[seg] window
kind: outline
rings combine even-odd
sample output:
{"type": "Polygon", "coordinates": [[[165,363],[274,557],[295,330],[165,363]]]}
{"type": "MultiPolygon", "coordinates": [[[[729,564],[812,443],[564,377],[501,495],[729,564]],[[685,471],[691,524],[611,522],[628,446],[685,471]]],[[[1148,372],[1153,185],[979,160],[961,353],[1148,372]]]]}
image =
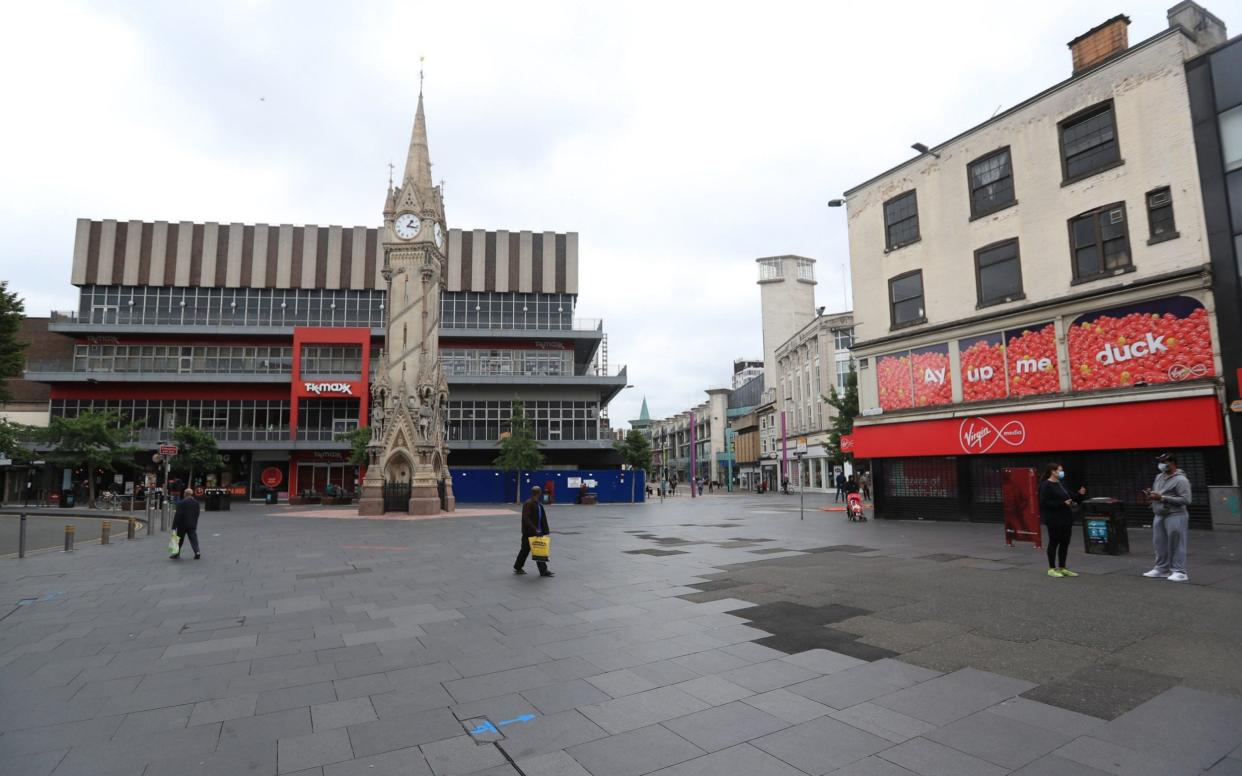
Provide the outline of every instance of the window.
{"type": "Polygon", "coordinates": [[[1064,182],[1069,183],[1091,175],[1121,162],[1112,101],[1088,109],[1062,122],[1060,128],[1064,182]]]}
{"type": "Polygon", "coordinates": [[[978,301],[979,306],[1001,303],[1023,298],[1023,290],[1018,245],[1018,241],[1014,239],[984,247],[975,252],[975,259],[978,301]]]}
{"type": "Polygon", "coordinates": [[[836,376],[835,381],[836,387],[839,393],[843,393],[847,387],[848,377],[850,370],[850,359],[841,359],[836,362],[836,376]]]}
{"type": "Polygon", "coordinates": [[[892,328],[896,328],[925,321],[922,274],[920,269],[890,279],[889,284],[890,308],[892,328]]]}
{"type": "Polygon", "coordinates": [[[798,280],[814,281],[814,259],[798,258],[797,263],[798,280]]]}
{"type": "Polygon", "coordinates": [[[1153,243],[1176,238],[1179,236],[1175,226],[1173,206],[1170,187],[1163,187],[1147,193],[1146,198],[1150,236],[1149,243],[1153,243]]]}
{"type": "Polygon", "coordinates": [[[891,251],[920,240],[916,192],[910,191],[893,198],[884,203],[884,214],[886,233],[886,249],[891,251]]]}
{"type": "Polygon", "coordinates": [[[1011,161],[1009,148],[1005,148],[968,164],[968,172],[972,218],[977,218],[1007,207],[1015,203],[1011,161]]]}
{"type": "Polygon", "coordinates": [[[852,347],[854,340],[854,328],[846,328],[833,330],[835,345],[835,350],[846,350],[852,347]]]}
{"type": "Polygon", "coordinates": [[[1071,247],[1073,258],[1073,269],[1075,280],[1084,280],[1130,267],[1131,261],[1124,203],[1117,203],[1081,215],[1069,221],[1071,247]]]}
{"type": "Polygon", "coordinates": [[[783,276],[783,267],[779,258],[759,259],[760,281],[781,279],[783,276]]]}

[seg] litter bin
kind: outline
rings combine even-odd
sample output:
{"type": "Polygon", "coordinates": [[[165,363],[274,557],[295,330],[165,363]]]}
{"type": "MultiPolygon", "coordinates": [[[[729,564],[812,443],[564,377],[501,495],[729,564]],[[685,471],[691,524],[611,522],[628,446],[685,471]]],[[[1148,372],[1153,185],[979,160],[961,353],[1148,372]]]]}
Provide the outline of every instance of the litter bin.
{"type": "Polygon", "coordinates": [[[219,511],[221,508],[221,500],[220,491],[216,489],[207,489],[204,493],[204,504],[206,511],[219,511]]]}
{"type": "Polygon", "coordinates": [[[277,491],[269,489],[265,492],[264,501],[265,505],[276,505],[278,501],[277,491]]]}
{"type": "Polygon", "coordinates": [[[1120,500],[1112,498],[1092,498],[1082,502],[1082,521],[1085,550],[1087,554],[1097,554],[1120,555],[1129,553],[1128,536],[1127,528],[1123,518],[1123,505],[1120,500]]]}
{"type": "Polygon", "coordinates": [[[74,493],[71,489],[63,489],[61,492],[61,496],[59,503],[60,508],[74,508],[76,501],[76,497],[74,493]]]}

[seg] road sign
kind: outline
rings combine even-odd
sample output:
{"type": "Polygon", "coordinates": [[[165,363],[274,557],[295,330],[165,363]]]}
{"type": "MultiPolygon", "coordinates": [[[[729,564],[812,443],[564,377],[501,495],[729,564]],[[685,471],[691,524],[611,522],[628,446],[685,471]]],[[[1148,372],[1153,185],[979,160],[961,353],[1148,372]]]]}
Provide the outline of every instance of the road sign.
{"type": "Polygon", "coordinates": [[[1242,412],[1242,400],[1235,400],[1230,403],[1230,410],[1235,413],[1242,412]]]}
{"type": "Polygon", "coordinates": [[[178,454],[178,447],[175,445],[160,445],[159,452],[161,455],[174,456],[178,454]]]}

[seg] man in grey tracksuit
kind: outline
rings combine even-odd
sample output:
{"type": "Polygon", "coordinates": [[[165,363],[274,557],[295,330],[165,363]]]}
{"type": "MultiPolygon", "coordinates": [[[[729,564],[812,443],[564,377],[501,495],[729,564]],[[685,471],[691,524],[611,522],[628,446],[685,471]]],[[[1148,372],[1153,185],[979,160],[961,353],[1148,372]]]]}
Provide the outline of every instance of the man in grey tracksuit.
{"type": "Polygon", "coordinates": [[[1170,581],[1187,582],[1186,563],[1189,514],[1187,508],[1192,501],[1190,484],[1185,474],[1178,469],[1176,457],[1165,453],[1157,458],[1160,473],[1156,477],[1152,488],[1145,492],[1153,511],[1153,544],[1155,552],[1155,567],[1143,575],[1150,578],[1166,578],[1170,581]]]}

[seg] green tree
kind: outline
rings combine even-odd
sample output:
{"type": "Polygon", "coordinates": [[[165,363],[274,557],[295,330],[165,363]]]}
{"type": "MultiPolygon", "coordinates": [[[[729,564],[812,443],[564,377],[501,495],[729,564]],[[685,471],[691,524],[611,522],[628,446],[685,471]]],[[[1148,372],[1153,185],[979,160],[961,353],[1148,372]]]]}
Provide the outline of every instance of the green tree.
{"type": "Polygon", "coordinates": [[[64,468],[85,467],[87,471],[89,502],[93,507],[96,499],[95,484],[98,469],[107,472],[135,469],[134,457],[140,450],[131,443],[138,426],[114,411],[106,412],[85,411],[74,417],[51,417],[48,427],[36,431],[35,440],[51,447],[45,456],[46,460],[64,468]]]}
{"type": "Polygon", "coordinates": [[[371,429],[365,426],[361,426],[352,430],[337,435],[335,440],[348,442],[350,446],[349,463],[356,466],[363,466],[367,464],[369,459],[367,449],[372,437],[371,429]]]}
{"type": "Polygon", "coordinates": [[[652,453],[649,441],[643,433],[636,429],[630,429],[623,440],[619,440],[614,443],[614,447],[621,455],[624,461],[634,473],[631,478],[631,502],[635,502],[636,496],[637,471],[646,471],[651,467],[652,453]]]}
{"type": "Polygon", "coordinates": [[[21,375],[25,366],[24,352],[27,346],[17,339],[25,314],[23,301],[16,293],[8,291],[8,280],[0,281],[0,405],[11,400],[11,393],[8,387],[7,380],[21,375]]]}
{"type": "Polygon", "coordinates": [[[842,453],[840,446],[841,437],[852,433],[855,419],[859,413],[859,406],[857,384],[857,374],[851,360],[850,369],[846,378],[846,387],[843,395],[838,393],[835,386],[830,387],[830,395],[820,397],[836,411],[831,421],[831,430],[827,447],[831,455],[844,461],[853,458],[851,453],[842,453]]]}
{"type": "Polygon", "coordinates": [[[0,456],[8,457],[23,463],[31,459],[28,448],[23,444],[33,438],[33,429],[28,426],[10,421],[5,418],[0,418],[0,456]]]}
{"type": "Polygon", "coordinates": [[[213,436],[193,426],[184,425],[176,428],[172,434],[172,441],[178,448],[177,455],[172,458],[169,466],[173,471],[186,473],[187,485],[193,485],[195,471],[206,472],[217,471],[224,466],[219,454],[218,444],[213,436]]]}
{"type": "Polygon", "coordinates": [[[512,471],[518,473],[515,500],[521,502],[521,472],[537,469],[543,465],[544,457],[539,448],[531,422],[525,415],[521,400],[513,400],[512,405],[512,414],[509,434],[500,440],[500,453],[494,461],[495,466],[505,471],[512,471]]]}

